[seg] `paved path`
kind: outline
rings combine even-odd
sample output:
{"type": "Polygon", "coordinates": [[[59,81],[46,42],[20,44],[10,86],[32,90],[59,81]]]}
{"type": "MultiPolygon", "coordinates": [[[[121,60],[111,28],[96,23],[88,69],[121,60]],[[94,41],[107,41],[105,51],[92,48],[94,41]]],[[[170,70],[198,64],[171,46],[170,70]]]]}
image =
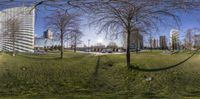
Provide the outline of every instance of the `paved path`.
{"type": "Polygon", "coordinates": [[[84,53],[89,53],[95,55],[95,56],[100,55],[112,55],[121,54],[125,54],[125,52],[120,53],[122,52],[107,53],[95,52],[87,52],[79,51],[77,52],[84,53]]]}

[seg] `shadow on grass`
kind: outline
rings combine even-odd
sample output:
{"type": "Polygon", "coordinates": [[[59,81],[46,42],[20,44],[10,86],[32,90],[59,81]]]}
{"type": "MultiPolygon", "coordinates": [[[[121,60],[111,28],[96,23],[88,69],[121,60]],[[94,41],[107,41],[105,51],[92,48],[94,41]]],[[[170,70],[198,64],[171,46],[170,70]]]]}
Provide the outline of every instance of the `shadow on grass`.
{"type": "Polygon", "coordinates": [[[96,83],[98,78],[98,74],[100,62],[100,56],[97,56],[97,60],[94,73],[92,75],[91,81],[92,87],[96,88],[96,83]]]}
{"type": "Polygon", "coordinates": [[[182,61],[177,63],[173,65],[162,67],[163,66],[158,66],[156,67],[161,67],[163,68],[155,68],[149,69],[143,68],[139,68],[139,66],[135,67],[134,65],[130,66],[132,67],[130,68],[138,71],[147,72],[154,72],[163,71],[174,68],[180,66],[182,66],[180,65],[184,63],[193,57],[197,52],[198,54],[198,52],[200,49],[200,48],[198,49],[191,55],[187,58],[182,61]]]}
{"type": "Polygon", "coordinates": [[[49,58],[45,57],[38,57],[40,56],[34,57],[36,56],[33,57],[29,55],[28,57],[28,55],[18,54],[19,56],[31,59],[38,60],[60,60],[62,58],[58,57],[47,57],[49,58]]]}
{"type": "Polygon", "coordinates": [[[162,96],[157,96],[155,93],[149,92],[147,93],[143,93],[142,97],[150,99],[156,99],[167,98],[162,96]]]}
{"type": "Polygon", "coordinates": [[[190,91],[192,92],[188,92],[182,96],[191,97],[200,97],[200,91],[190,91]]]}

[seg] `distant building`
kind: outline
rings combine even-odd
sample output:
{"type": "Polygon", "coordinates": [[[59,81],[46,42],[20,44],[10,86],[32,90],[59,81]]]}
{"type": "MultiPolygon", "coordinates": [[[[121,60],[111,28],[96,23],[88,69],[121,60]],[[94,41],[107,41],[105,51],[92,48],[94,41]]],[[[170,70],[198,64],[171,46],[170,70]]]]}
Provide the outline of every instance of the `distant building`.
{"type": "MultiPolygon", "coordinates": [[[[135,29],[131,32],[130,37],[130,48],[133,49],[140,48],[138,49],[143,49],[143,37],[140,33],[138,29],[135,29]]],[[[124,49],[128,48],[127,47],[127,33],[123,33],[125,34],[124,37],[124,49]]]]}
{"type": "Polygon", "coordinates": [[[157,40],[154,38],[152,38],[151,43],[151,48],[157,48],[157,40]]]}
{"type": "Polygon", "coordinates": [[[167,47],[166,36],[160,36],[160,49],[166,49],[167,47]]]}
{"type": "Polygon", "coordinates": [[[91,46],[91,49],[93,49],[89,51],[93,51],[98,52],[104,51],[102,50],[106,48],[106,46],[104,44],[100,43],[96,43],[95,45],[91,46]]]}
{"type": "Polygon", "coordinates": [[[35,49],[42,48],[49,48],[53,46],[60,46],[60,40],[58,39],[54,39],[53,36],[53,32],[49,31],[51,30],[47,30],[43,32],[43,36],[38,38],[35,38],[35,49]]]}
{"type": "Polygon", "coordinates": [[[179,48],[179,31],[175,29],[172,29],[170,32],[170,45],[171,49],[175,50],[179,48]]]}
{"type": "Polygon", "coordinates": [[[118,47],[116,43],[114,42],[110,42],[107,46],[107,48],[117,48],[118,47]]]}
{"type": "Polygon", "coordinates": [[[196,48],[200,48],[200,35],[194,35],[194,47],[196,48]]]}
{"type": "Polygon", "coordinates": [[[35,49],[42,48],[50,48],[52,46],[60,46],[60,40],[55,39],[51,39],[39,38],[35,38],[35,49]]]}
{"type": "Polygon", "coordinates": [[[49,29],[45,31],[44,30],[43,36],[44,38],[49,39],[53,39],[53,31],[52,33],[49,29]]]}
{"type": "Polygon", "coordinates": [[[107,47],[103,44],[101,43],[97,43],[93,46],[91,47],[99,48],[103,48],[107,47]]]}
{"type": "Polygon", "coordinates": [[[150,41],[150,47],[154,49],[158,48],[159,44],[158,41],[159,40],[155,38],[151,38],[150,41]]]}
{"type": "Polygon", "coordinates": [[[58,39],[54,39],[53,36],[53,32],[49,31],[51,30],[47,30],[43,32],[43,36],[39,38],[35,38],[35,49],[42,48],[49,48],[53,46],[60,46],[60,40],[58,39]]]}

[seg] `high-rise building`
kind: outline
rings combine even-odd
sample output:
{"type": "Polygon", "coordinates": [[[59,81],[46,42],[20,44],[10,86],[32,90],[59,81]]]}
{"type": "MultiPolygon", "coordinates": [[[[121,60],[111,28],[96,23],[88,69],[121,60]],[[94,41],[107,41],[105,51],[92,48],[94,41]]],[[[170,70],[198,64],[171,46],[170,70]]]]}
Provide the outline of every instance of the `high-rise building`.
{"type": "Polygon", "coordinates": [[[44,32],[43,37],[47,39],[53,39],[53,31],[52,33],[49,29],[45,31],[44,32]]]}
{"type": "MultiPolygon", "coordinates": [[[[138,29],[135,29],[131,32],[130,37],[130,48],[133,49],[143,49],[143,36],[140,34],[138,29]]],[[[124,33],[124,47],[126,50],[127,46],[127,33],[124,33]]]]}
{"type": "Polygon", "coordinates": [[[152,41],[152,48],[156,48],[157,43],[155,38],[153,38],[152,41]]]}
{"type": "Polygon", "coordinates": [[[171,49],[174,49],[172,50],[177,49],[179,48],[179,31],[175,29],[172,29],[170,32],[170,45],[171,49]]]}
{"type": "Polygon", "coordinates": [[[150,40],[151,44],[150,47],[154,49],[157,48],[158,48],[158,40],[155,38],[151,38],[151,42],[150,40]]]}
{"type": "Polygon", "coordinates": [[[166,37],[164,36],[160,36],[160,48],[162,49],[166,49],[167,48],[166,37]]]}
{"type": "Polygon", "coordinates": [[[0,30],[0,51],[4,50],[5,51],[13,51],[13,42],[11,37],[7,35],[4,35],[6,32],[9,33],[11,32],[3,31],[6,29],[4,25],[6,24],[8,20],[14,19],[18,20],[17,27],[18,25],[18,29],[14,31],[18,34],[16,35],[15,36],[15,51],[22,52],[34,52],[34,36],[35,18],[35,10],[31,8],[34,8],[32,7],[21,6],[19,7],[15,7],[4,9],[0,11],[0,30]]]}
{"type": "MultiPolygon", "coordinates": [[[[53,46],[60,46],[61,44],[60,45],[60,40],[55,38],[53,38],[53,31],[52,33],[49,29],[43,32],[43,36],[41,37],[39,37],[35,38],[35,49],[45,48],[49,48],[53,46]]],[[[66,43],[65,41],[64,43],[66,43]]]]}
{"type": "Polygon", "coordinates": [[[194,47],[196,48],[200,48],[200,35],[194,35],[194,47]]]}

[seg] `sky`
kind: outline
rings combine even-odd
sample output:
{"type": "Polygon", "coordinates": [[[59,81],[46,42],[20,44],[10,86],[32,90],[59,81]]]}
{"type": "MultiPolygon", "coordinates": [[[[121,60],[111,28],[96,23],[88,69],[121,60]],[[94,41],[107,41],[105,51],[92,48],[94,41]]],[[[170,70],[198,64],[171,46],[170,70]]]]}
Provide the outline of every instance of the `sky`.
{"type": "MultiPolygon", "coordinates": [[[[162,26],[158,28],[160,29],[158,32],[154,33],[152,33],[155,38],[159,39],[159,36],[164,35],[167,37],[167,41],[169,41],[169,37],[170,31],[171,29],[175,29],[179,30],[180,35],[179,37],[182,42],[183,40],[185,35],[185,31],[188,29],[193,28],[200,28],[200,11],[190,11],[190,13],[183,12],[181,13],[177,13],[178,16],[180,16],[181,22],[179,28],[175,27],[162,26]]],[[[81,45],[82,47],[85,43],[86,47],[88,44],[88,40],[90,40],[90,45],[88,46],[94,45],[97,43],[102,43],[106,45],[110,42],[112,41],[117,43],[120,46],[122,46],[121,39],[111,40],[105,38],[105,34],[102,34],[98,35],[97,33],[97,29],[87,24],[90,19],[84,18],[82,18],[81,25],[81,30],[84,34],[83,39],[82,37],[83,44],[81,45]]],[[[44,9],[40,7],[38,11],[36,11],[36,18],[35,33],[37,37],[39,37],[43,35],[43,33],[47,28],[45,20],[45,16],[49,15],[50,13],[44,9]]],[[[146,44],[149,42],[147,40],[143,42],[146,44]]],[[[143,36],[146,37],[147,37],[147,35],[143,36]]],[[[167,22],[171,22],[173,21],[169,21],[167,22]]],[[[199,34],[198,32],[197,34],[199,34]]]]}
{"type": "MultiPolygon", "coordinates": [[[[90,19],[84,18],[82,16],[81,20],[80,25],[81,23],[80,28],[84,35],[82,38],[83,44],[82,44],[78,46],[83,46],[85,44],[87,47],[88,45],[88,40],[90,40],[89,44],[91,44],[88,46],[94,45],[98,43],[102,43],[102,44],[106,45],[110,42],[112,41],[117,43],[120,47],[121,45],[121,40],[117,39],[115,40],[111,40],[107,38],[105,38],[105,34],[101,33],[103,34],[97,34],[98,30],[92,26],[89,25],[88,22],[90,19]]],[[[39,8],[36,12],[35,25],[35,33],[37,37],[41,37],[42,36],[44,31],[48,29],[47,25],[45,24],[47,23],[45,19],[45,17],[51,14],[52,13],[47,11],[43,8],[39,8]]]]}
{"type": "MultiPolygon", "coordinates": [[[[180,28],[174,27],[163,26],[159,27],[160,31],[153,33],[154,38],[159,38],[159,36],[164,35],[166,36],[168,41],[169,41],[169,38],[170,30],[174,28],[178,30],[179,30],[180,36],[180,38],[182,41],[185,35],[185,31],[190,28],[200,28],[200,11],[190,11],[190,13],[184,13],[186,12],[179,13],[175,13],[180,16],[181,22],[180,28]]],[[[83,43],[82,45],[88,45],[88,40],[90,40],[90,45],[94,45],[97,43],[102,43],[106,45],[111,41],[115,42],[120,46],[122,46],[122,40],[118,39],[114,40],[110,40],[105,38],[105,34],[103,34],[97,35],[97,29],[94,29],[99,27],[93,27],[88,25],[88,20],[92,20],[87,18],[82,18],[81,25],[81,30],[84,34],[84,35],[82,39],[83,43]]],[[[36,10],[35,28],[35,35],[38,37],[42,36],[44,31],[47,29],[46,23],[45,20],[45,16],[49,15],[51,13],[44,9],[44,7],[39,7],[37,11],[36,10]]],[[[20,1],[34,1],[32,0],[17,0],[20,1]]],[[[148,43],[148,40],[147,40],[143,42],[146,44],[148,43]]],[[[144,35],[144,37],[149,37],[146,35],[144,35]]],[[[173,21],[168,21],[169,23],[173,21]]]]}

